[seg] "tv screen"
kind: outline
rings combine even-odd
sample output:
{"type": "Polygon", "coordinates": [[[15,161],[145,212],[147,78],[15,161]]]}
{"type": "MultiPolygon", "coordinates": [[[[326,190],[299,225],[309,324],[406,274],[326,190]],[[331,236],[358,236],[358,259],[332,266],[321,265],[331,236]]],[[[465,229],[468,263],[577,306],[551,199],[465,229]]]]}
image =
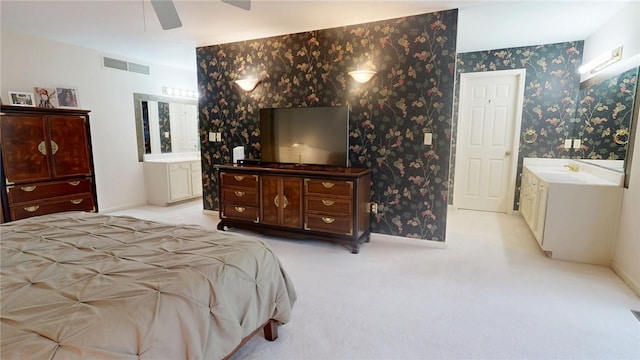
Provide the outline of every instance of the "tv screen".
{"type": "Polygon", "coordinates": [[[330,107],[271,108],[260,109],[259,116],[260,126],[261,162],[267,162],[342,166],[349,166],[348,159],[349,106],[334,106],[330,107]]]}

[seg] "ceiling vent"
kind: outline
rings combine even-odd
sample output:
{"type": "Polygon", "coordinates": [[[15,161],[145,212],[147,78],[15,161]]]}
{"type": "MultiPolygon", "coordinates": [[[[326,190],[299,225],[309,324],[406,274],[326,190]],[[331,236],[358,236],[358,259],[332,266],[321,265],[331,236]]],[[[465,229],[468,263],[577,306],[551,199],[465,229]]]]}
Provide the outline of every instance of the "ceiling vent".
{"type": "Polygon", "coordinates": [[[150,74],[150,70],[149,66],[135,63],[109,57],[103,56],[102,59],[103,67],[132,72],[148,75],[150,74]]]}

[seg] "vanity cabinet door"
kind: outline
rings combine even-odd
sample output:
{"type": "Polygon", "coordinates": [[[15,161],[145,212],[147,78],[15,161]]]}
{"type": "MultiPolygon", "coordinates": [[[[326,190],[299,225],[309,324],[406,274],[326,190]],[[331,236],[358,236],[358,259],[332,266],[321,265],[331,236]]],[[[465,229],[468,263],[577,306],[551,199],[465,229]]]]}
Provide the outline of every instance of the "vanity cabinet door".
{"type": "Polygon", "coordinates": [[[532,229],[535,237],[539,244],[543,246],[544,240],[544,232],[546,217],[547,199],[548,191],[548,187],[545,183],[540,181],[538,184],[536,195],[535,222],[534,220],[535,225],[533,229],[532,229]]]}
{"type": "Polygon", "coordinates": [[[170,164],[168,168],[169,174],[169,183],[170,201],[175,201],[191,197],[191,168],[189,163],[177,163],[173,164],[170,164]]]}

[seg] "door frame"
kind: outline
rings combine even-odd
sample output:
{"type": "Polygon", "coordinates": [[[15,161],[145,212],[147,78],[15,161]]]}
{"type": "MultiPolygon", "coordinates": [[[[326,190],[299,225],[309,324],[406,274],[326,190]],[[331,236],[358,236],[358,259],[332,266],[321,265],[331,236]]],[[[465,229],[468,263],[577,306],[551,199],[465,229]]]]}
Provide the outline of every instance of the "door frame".
{"type": "MultiPolygon", "coordinates": [[[[480,78],[489,78],[498,76],[511,75],[516,77],[517,87],[515,117],[513,126],[512,143],[512,154],[510,164],[511,168],[509,180],[507,199],[508,203],[507,214],[511,214],[515,213],[514,206],[518,169],[520,141],[519,142],[521,130],[524,100],[524,94],[526,79],[526,69],[514,69],[510,70],[501,70],[466,73],[462,73],[460,77],[460,84],[458,114],[456,124],[456,154],[459,141],[459,137],[461,122],[463,111],[468,101],[464,95],[464,91],[469,80],[480,78]]],[[[453,202],[454,209],[458,209],[455,193],[454,190],[453,202]]],[[[457,158],[453,170],[455,175],[457,175],[457,158]]],[[[454,176],[454,189],[457,176],[454,176]]]]}

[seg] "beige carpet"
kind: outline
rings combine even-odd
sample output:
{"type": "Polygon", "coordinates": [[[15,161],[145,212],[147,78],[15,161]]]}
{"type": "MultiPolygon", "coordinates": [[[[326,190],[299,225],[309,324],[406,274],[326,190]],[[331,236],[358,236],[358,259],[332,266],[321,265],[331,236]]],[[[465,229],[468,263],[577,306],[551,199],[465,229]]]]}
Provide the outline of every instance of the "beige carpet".
{"type": "MultiPolygon", "coordinates": [[[[390,237],[374,234],[371,243],[363,245],[359,255],[354,255],[341,245],[319,241],[306,241],[266,237],[294,282],[298,295],[291,322],[279,328],[280,339],[272,343],[266,341],[261,334],[250,340],[233,358],[237,359],[640,359],[640,323],[629,310],[640,309],[640,300],[609,268],[547,259],[543,254],[520,216],[460,210],[451,210],[448,217],[447,242],[445,248],[434,246],[432,242],[390,237]]],[[[115,212],[159,221],[199,224],[214,230],[218,217],[203,214],[198,201],[165,208],[148,206],[115,212]]]]}

